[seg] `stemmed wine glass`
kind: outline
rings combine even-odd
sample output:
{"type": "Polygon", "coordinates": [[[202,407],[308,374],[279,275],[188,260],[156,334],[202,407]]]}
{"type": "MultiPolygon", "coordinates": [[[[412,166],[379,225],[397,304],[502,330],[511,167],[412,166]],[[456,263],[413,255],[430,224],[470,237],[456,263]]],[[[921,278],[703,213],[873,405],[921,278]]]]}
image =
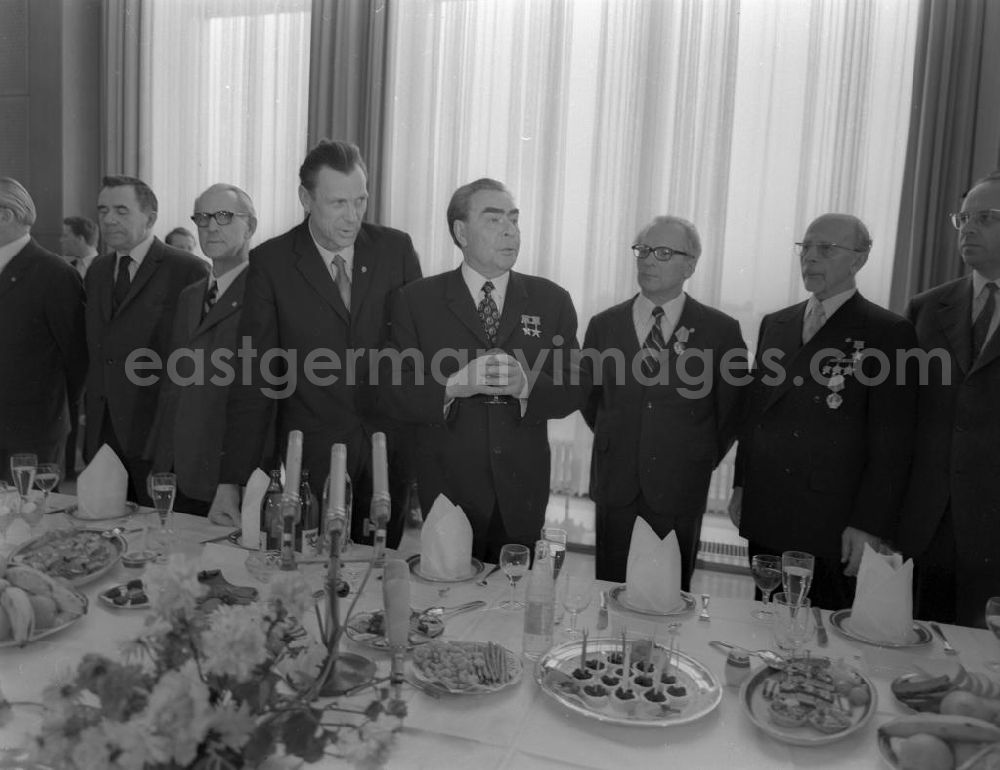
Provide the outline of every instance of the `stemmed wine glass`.
{"type": "Polygon", "coordinates": [[[781,556],[782,576],[782,581],[784,592],[792,602],[801,604],[808,596],[813,576],[815,560],[813,555],[805,552],[797,551],[785,551],[781,556]]]}
{"type": "Polygon", "coordinates": [[[553,580],[558,581],[560,572],[565,559],[567,542],[567,533],[565,529],[547,526],[542,528],[541,533],[541,539],[545,540],[549,546],[549,551],[553,559],[553,580]]]}
{"type": "Polygon", "coordinates": [[[149,478],[149,492],[156,510],[159,516],[160,524],[159,534],[165,551],[168,550],[170,533],[168,526],[168,520],[172,512],[176,493],[176,476],[172,473],[153,473],[149,478]]]}
{"type": "MultiPolygon", "coordinates": [[[[985,610],[985,618],[986,624],[996,637],[1000,640],[1000,596],[996,596],[988,599],[985,610]]],[[[991,670],[1000,674],[1000,661],[994,660],[983,663],[991,670]]]]}
{"type": "Polygon", "coordinates": [[[577,618],[579,613],[587,608],[591,601],[591,580],[584,575],[567,575],[562,585],[563,587],[561,599],[561,603],[570,616],[569,625],[565,632],[567,636],[574,637],[580,634],[577,628],[577,618]]]}
{"type": "Polygon", "coordinates": [[[22,505],[28,501],[28,496],[33,484],[38,465],[37,455],[30,453],[11,454],[10,463],[12,478],[20,496],[22,505]]]}
{"type": "Polygon", "coordinates": [[[498,605],[501,609],[509,610],[522,609],[525,603],[515,600],[515,584],[528,572],[530,551],[526,546],[519,544],[504,544],[501,549],[499,557],[499,563],[509,582],[510,587],[509,598],[501,601],[498,605]]]}
{"type": "Polygon", "coordinates": [[[43,496],[42,513],[48,512],[48,501],[49,495],[59,483],[61,476],[61,468],[59,464],[55,463],[43,463],[38,465],[34,481],[35,485],[43,492],[43,496]]]}
{"type": "Polygon", "coordinates": [[[769,606],[769,601],[771,594],[782,582],[782,570],[781,557],[770,555],[755,555],[751,561],[751,569],[753,578],[757,587],[762,593],[761,608],[753,612],[752,616],[757,619],[773,619],[774,612],[769,606]]]}

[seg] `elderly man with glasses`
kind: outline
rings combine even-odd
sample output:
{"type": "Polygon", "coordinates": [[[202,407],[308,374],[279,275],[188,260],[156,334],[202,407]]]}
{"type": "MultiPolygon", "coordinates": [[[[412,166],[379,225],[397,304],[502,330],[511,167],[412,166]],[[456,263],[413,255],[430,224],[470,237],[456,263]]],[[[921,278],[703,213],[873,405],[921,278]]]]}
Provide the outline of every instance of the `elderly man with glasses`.
{"type": "Polygon", "coordinates": [[[934,288],[913,298],[906,313],[915,325],[920,347],[940,355],[919,389],[917,432],[913,466],[900,524],[899,543],[905,554],[916,557],[916,617],[983,627],[987,598],[1000,595],[1000,414],[1000,335],[995,334],[1000,318],[997,309],[997,286],[1000,281],[1000,170],[978,181],[964,198],[960,213],[952,214],[962,260],[972,273],[934,288]]]}
{"type": "Polygon", "coordinates": [[[910,366],[899,352],[914,349],[916,338],[911,323],[863,298],[856,288],[856,275],[869,258],[872,242],[866,226],[855,216],[828,213],[813,220],[796,249],[809,299],[763,317],[745,419],[740,436],[731,514],[749,544],[749,555],[804,551],[816,556],[811,592],[812,605],[834,610],[852,606],[855,579],[865,543],[874,545],[893,536],[909,465],[915,415],[916,387],[910,366]]]}
{"type": "Polygon", "coordinates": [[[592,386],[582,414],[594,433],[590,494],[596,505],[596,578],[624,582],[632,531],[637,517],[642,517],[661,538],[676,530],[682,559],[682,587],[688,591],[695,564],[711,474],[732,444],[738,424],[747,369],[746,347],[737,320],[701,303],[683,291],[684,282],[694,273],[702,249],[699,234],[693,223],[675,216],[659,216],[642,229],[632,247],[640,293],[594,316],[586,332],[581,367],[592,386]]]}

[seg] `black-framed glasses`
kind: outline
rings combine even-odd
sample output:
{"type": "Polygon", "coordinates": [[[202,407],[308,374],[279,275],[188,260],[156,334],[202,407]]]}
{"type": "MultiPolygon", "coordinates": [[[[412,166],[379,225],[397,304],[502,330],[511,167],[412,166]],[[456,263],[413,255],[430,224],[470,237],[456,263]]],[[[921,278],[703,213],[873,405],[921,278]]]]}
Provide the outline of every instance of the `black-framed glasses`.
{"type": "Polygon", "coordinates": [[[228,225],[234,217],[249,217],[249,214],[243,213],[236,213],[229,211],[217,211],[212,213],[200,212],[196,212],[191,216],[191,220],[195,223],[197,227],[203,228],[208,226],[210,219],[214,219],[219,226],[228,225]]]}
{"type": "Polygon", "coordinates": [[[971,222],[976,227],[985,227],[996,222],[1000,221],[1000,210],[996,209],[986,209],[982,210],[962,212],[958,213],[953,213],[949,215],[950,220],[954,228],[958,230],[967,225],[971,222]]]}
{"type": "Polygon", "coordinates": [[[805,256],[811,250],[818,254],[820,258],[825,259],[831,256],[834,249],[840,249],[856,253],[864,253],[868,249],[859,249],[832,242],[795,242],[794,247],[796,255],[801,258],[805,256]]]}
{"type": "Polygon", "coordinates": [[[640,260],[646,258],[651,252],[657,261],[666,262],[675,256],[692,256],[691,254],[665,246],[652,247],[639,243],[632,245],[631,249],[635,258],[640,260]]]}

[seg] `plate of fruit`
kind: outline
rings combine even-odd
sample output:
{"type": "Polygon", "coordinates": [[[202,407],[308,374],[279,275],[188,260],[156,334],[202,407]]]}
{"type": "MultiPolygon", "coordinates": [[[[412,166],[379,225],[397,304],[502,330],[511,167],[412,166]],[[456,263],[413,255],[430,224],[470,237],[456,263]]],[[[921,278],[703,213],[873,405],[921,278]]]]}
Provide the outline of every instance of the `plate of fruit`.
{"type": "Polygon", "coordinates": [[[11,564],[6,566],[0,565],[0,647],[21,646],[61,631],[77,621],[87,613],[88,602],[85,596],[64,582],[26,565],[11,564]]]}
{"type": "Polygon", "coordinates": [[[938,675],[922,670],[900,676],[891,682],[891,689],[896,700],[905,707],[917,712],[944,713],[964,713],[951,710],[955,703],[961,704],[968,699],[951,695],[955,693],[965,693],[974,697],[996,701],[1000,707],[1000,683],[984,673],[970,672],[959,664],[954,673],[943,673],[938,675]],[[942,709],[942,703],[946,697],[950,703],[942,709]]]}
{"type": "Polygon", "coordinates": [[[993,770],[1000,767],[1000,727],[988,721],[971,716],[932,714],[919,714],[897,718],[879,727],[877,738],[879,753],[888,766],[901,770],[993,770]]]}

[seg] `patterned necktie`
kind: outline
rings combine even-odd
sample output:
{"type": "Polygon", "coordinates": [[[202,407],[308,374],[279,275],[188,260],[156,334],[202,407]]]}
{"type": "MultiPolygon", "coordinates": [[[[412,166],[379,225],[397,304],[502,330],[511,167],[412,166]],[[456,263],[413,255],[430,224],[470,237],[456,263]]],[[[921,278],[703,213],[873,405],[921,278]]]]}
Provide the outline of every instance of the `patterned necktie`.
{"type": "Polygon", "coordinates": [[[660,368],[660,354],[666,347],[666,343],[662,329],[662,319],[664,315],[663,307],[655,306],[652,311],[653,325],[643,344],[643,359],[641,367],[646,377],[654,378],[658,375],[660,368]]]}
{"type": "Polygon", "coordinates": [[[484,295],[477,308],[480,319],[491,346],[496,344],[496,338],[498,330],[500,317],[497,305],[491,295],[495,287],[491,281],[485,281],[482,287],[482,290],[484,295]]]}
{"type": "Polygon", "coordinates": [[[985,302],[972,327],[972,333],[973,355],[974,359],[979,356],[986,342],[989,330],[996,306],[996,293],[998,288],[997,284],[990,282],[985,284],[984,290],[988,293],[985,302]]]}
{"type": "Polygon", "coordinates": [[[335,282],[348,314],[350,313],[351,303],[351,288],[350,279],[347,274],[345,261],[340,254],[336,254],[333,258],[333,262],[336,268],[336,277],[335,282]]]}
{"type": "Polygon", "coordinates": [[[809,304],[803,326],[803,344],[808,343],[824,324],[826,320],[825,312],[822,303],[814,298],[812,298],[809,304]]]}
{"type": "Polygon", "coordinates": [[[213,278],[210,282],[207,289],[203,305],[202,320],[206,317],[218,299],[218,282],[213,278]]]}
{"type": "Polygon", "coordinates": [[[128,255],[122,255],[119,259],[119,261],[115,283],[113,289],[113,311],[116,311],[124,301],[129,291],[131,283],[131,279],[129,267],[132,262],[132,258],[128,255]]]}

